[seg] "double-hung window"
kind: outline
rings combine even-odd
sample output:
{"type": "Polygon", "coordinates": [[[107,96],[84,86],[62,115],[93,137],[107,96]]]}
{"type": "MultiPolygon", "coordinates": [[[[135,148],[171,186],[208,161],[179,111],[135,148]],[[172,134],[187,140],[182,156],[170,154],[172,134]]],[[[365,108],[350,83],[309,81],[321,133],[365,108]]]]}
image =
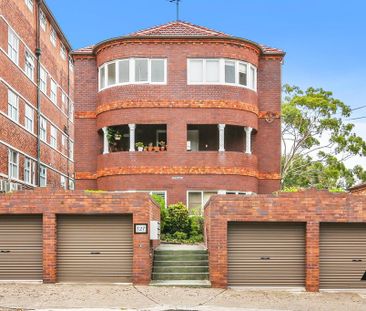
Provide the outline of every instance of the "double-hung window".
{"type": "Polygon", "coordinates": [[[19,39],[13,30],[9,27],[8,30],[8,55],[13,62],[17,64],[19,63],[19,39]]]}
{"type": "Polygon", "coordinates": [[[51,27],[50,38],[50,42],[51,40],[52,45],[56,47],[57,34],[56,33],[55,29],[51,27]]]}
{"type": "Polygon", "coordinates": [[[60,54],[62,59],[65,60],[66,60],[67,53],[66,50],[65,46],[61,43],[60,44],[60,54]]]}
{"type": "Polygon", "coordinates": [[[62,175],[60,177],[60,184],[61,188],[65,189],[66,191],[67,186],[66,177],[62,175]]]}
{"type": "Polygon", "coordinates": [[[13,92],[9,89],[8,92],[8,114],[9,118],[16,122],[19,122],[19,97],[13,92]]]}
{"type": "Polygon", "coordinates": [[[47,94],[47,79],[48,75],[46,71],[43,67],[40,67],[40,90],[45,94],[47,94]]]}
{"type": "Polygon", "coordinates": [[[74,146],[73,142],[70,141],[69,144],[69,157],[72,161],[73,160],[74,152],[74,146]]]}
{"type": "Polygon", "coordinates": [[[33,133],[34,131],[34,112],[33,108],[26,104],[25,107],[25,127],[29,132],[33,133]]]}
{"type": "Polygon", "coordinates": [[[47,21],[45,14],[41,9],[40,12],[40,16],[39,14],[40,21],[40,25],[43,31],[47,30],[46,29],[47,21]]]}
{"type": "Polygon", "coordinates": [[[28,77],[33,81],[34,79],[34,67],[35,67],[34,63],[34,59],[30,52],[28,51],[26,51],[25,54],[25,72],[28,77]]]}
{"type": "Polygon", "coordinates": [[[47,123],[46,118],[45,120],[42,116],[40,119],[40,139],[44,141],[45,143],[47,140],[47,123]]]}
{"type": "Polygon", "coordinates": [[[65,153],[67,149],[67,137],[63,134],[61,134],[61,146],[62,150],[61,151],[65,153]]]}
{"type": "Polygon", "coordinates": [[[55,81],[51,79],[50,90],[50,98],[53,103],[57,104],[57,85],[55,81]]]}
{"type": "Polygon", "coordinates": [[[9,149],[9,159],[8,168],[9,178],[12,179],[19,179],[19,153],[15,151],[9,149]]]}
{"type": "Polygon", "coordinates": [[[33,12],[33,0],[25,0],[25,3],[30,11],[33,12]]]}
{"type": "Polygon", "coordinates": [[[57,131],[56,127],[55,127],[51,125],[50,132],[50,144],[53,148],[57,149],[57,131]]]}
{"type": "Polygon", "coordinates": [[[35,163],[32,159],[28,158],[25,158],[24,167],[24,180],[26,183],[34,185],[35,183],[35,163]]]}
{"type": "Polygon", "coordinates": [[[47,185],[47,168],[45,166],[41,165],[40,168],[39,175],[40,187],[46,187],[47,185]]]}
{"type": "Polygon", "coordinates": [[[135,75],[135,82],[148,82],[148,59],[135,59],[135,71],[134,69],[135,75]]]}

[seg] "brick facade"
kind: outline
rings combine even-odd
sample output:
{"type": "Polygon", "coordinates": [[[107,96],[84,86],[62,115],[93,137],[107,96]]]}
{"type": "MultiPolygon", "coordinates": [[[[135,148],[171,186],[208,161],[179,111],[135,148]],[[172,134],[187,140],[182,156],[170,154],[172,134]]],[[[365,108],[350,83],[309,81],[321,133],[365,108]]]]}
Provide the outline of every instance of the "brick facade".
{"type": "Polygon", "coordinates": [[[38,156],[40,157],[40,164],[47,168],[47,186],[61,187],[61,175],[65,178],[67,188],[69,183],[71,188],[74,180],[74,164],[71,150],[74,137],[73,114],[73,98],[74,89],[73,70],[69,63],[71,48],[47,6],[41,1],[33,1],[32,11],[26,4],[25,0],[0,0],[0,7],[0,62],[0,164],[0,178],[7,179],[26,188],[32,188],[38,184],[37,164],[35,168],[35,178],[31,182],[24,180],[24,170],[25,158],[31,159],[36,165],[38,156]],[[41,48],[39,62],[46,72],[47,90],[40,92],[40,110],[38,110],[37,97],[38,84],[37,79],[38,74],[37,47],[41,48]],[[13,150],[19,153],[19,177],[9,176],[8,164],[9,160],[9,150],[13,150]],[[17,97],[19,115],[18,120],[12,120],[8,113],[9,92],[17,97]],[[18,43],[18,61],[13,61],[10,56],[8,41],[10,33],[14,33],[18,43]],[[40,142],[40,152],[37,151],[37,141],[39,129],[38,120],[38,114],[46,120],[46,139],[40,142]],[[39,15],[39,7],[46,19],[46,27],[39,29],[40,37],[39,46],[37,42],[37,27],[39,15]],[[26,106],[34,117],[32,127],[26,128],[26,106]],[[28,76],[26,72],[26,54],[33,62],[33,73],[28,76]],[[51,146],[51,126],[56,128],[57,146],[51,146]],[[51,101],[51,79],[56,83],[56,101],[51,101]],[[55,46],[50,42],[51,28],[56,31],[56,41],[55,46]],[[61,55],[61,49],[64,49],[65,54],[61,55]]]}
{"type": "Polygon", "coordinates": [[[334,194],[324,191],[309,190],[301,193],[282,193],[278,195],[261,195],[248,197],[224,196],[213,196],[205,207],[205,238],[209,253],[210,276],[213,287],[227,287],[228,282],[227,267],[227,233],[228,223],[232,221],[239,222],[299,222],[306,223],[306,278],[305,283],[307,291],[319,291],[319,225],[323,222],[356,223],[366,223],[366,196],[357,196],[345,193],[339,194],[334,194]]]}
{"type": "Polygon", "coordinates": [[[105,41],[100,44],[75,51],[75,93],[76,126],[79,130],[76,134],[76,176],[78,189],[129,190],[156,190],[167,191],[169,203],[186,202],[187,190],[219,190],[267,193],[280,189],[280,120],[281,64],[284,55],[282,51],[268,49],[254,43],[183,22],[176,22],[128,36],[105,41]],[[257,91],[243,87],[223,85],[188,85],[187,80],[187,58],[224,58],[244,61],[258,67],[257,91]],[[167,84],[162,85],[140,84],[117,85],[98,91],[98,67],[113,60],[139,57],[167,59],[167,84]],[[103,154],[103,128],[128,124],[165,124],[167,131],[167,151],[154,154],[123,151],[103,154]],[[210,144],[216,151],[187,152],[187,125],[216,125],[214,134],[209,133],[210,144]],[[225,134],[226,146],[230,151],[218,152],[218,124],[226,124],[226,132],[229,133],[229,127],[237,126],[232,131],[233,135],[225,134]],[[244,154],[244,127],[254,128],[252,136],[252,154],[244,154]],[[235,134],[240,127],[241,133],[235,134]]]}
{"type": "MultiPolygon", "coordinates": [[[[81,191],[55,191],[43,189],[39,189],[34,191],[26,191],[9,194],[4,194],[0,195],[0,215],[21,215],[30,214],[43,216],[43,281],[46,283],[53,283],[57,282],[57,270],[56,266],[57,246],[57,216],[66,214],[69,215],[87,215],[98,214],[102,215],[111,214],[127,214],[132,215],[133,223],[145,223],[149,224],[151,220],[160,220],[160,209],[151,199],[147,194],[139,193],[129,194],[105,193],[101,192],[93,193],[81,191]]],[[[151,242],[149,231],[148,234],[133,234],[133,284],[147,285],[151,280],[152,258],[152,250],[160,243],[157,241],[151,242]]]]}

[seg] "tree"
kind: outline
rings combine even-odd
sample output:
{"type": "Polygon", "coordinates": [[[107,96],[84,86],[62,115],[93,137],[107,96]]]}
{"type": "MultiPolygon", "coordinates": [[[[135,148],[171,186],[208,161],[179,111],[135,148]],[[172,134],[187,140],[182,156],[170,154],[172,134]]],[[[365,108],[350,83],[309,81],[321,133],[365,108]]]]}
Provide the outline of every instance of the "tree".
{"type": "Polygon", "coordinates": [[[351,186],[359,180],[366,181],[366,173],[360,165],[350,169],[344,165],[344,161],[358,155],[366,156],[366,142],[354,133],[354,124],[346,122],[345,119],[351,116],[351,108],[339,100],[334,98],[332,93],[322,89],[308,88],[305,92],[296,86],[285,85],[283,89],[284,99],[282,106],[282,143],[283,151],[281,167],[282,181],[282,187],[314,187],[326,189],[337,188],[346,188],[351,186]]]}

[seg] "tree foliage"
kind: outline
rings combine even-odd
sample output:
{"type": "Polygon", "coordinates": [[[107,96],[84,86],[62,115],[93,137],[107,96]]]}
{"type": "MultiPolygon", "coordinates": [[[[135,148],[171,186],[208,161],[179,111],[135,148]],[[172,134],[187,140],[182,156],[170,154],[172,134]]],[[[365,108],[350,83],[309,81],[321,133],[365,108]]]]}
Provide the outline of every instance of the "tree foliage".
{"type": "Polygon", "coordinates": [[[345,188],[352,186],[356,181],[366,181],[366,173],[360,165],[350,169],[345,166],[344,161],[356,156],[366,156],[366,142],[354,132],[354,124],[344,121],[351,116],[351,109],[340,100],[334,98],[332,92],[321,89],[309,88],[305,91],[295,86],[285,85],[283,90],[284,94],[284,100],[282,106],[282,141],[283,153],[281,166],[282,180],[282,187],[315,187],[324,189],[345,188]]]}

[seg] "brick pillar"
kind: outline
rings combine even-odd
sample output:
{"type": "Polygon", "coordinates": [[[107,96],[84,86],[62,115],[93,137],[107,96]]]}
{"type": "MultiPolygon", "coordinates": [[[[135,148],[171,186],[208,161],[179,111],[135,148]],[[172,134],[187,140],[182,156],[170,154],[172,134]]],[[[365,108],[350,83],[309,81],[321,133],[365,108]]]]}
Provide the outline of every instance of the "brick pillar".
{"type": "Polygon", "coordinates": [[[311,292],[315,292],[319,291],[319,222],[309,221],[311,222],[307,222],[306,229],[306,286],[306,290],[311,292]]]}
{"type": "Polygon", "coordinates": [[[56,258],[57,246],[56,223],[56,215],[52,213],[44,213],[43,216],[43,283],[56,283],[56,258]]]}
{"type": "Polygon", "coordinates": [[[152,252],[150,246],[150,217],[149,206],[145,206],[140,208],[143,209],[138,213],[134,213],[133,218],[133,224],[148,224],[148,234],[133,234],[133,284],[138,285],[147,285],[151,282],[152,262],[152,252]]]}

